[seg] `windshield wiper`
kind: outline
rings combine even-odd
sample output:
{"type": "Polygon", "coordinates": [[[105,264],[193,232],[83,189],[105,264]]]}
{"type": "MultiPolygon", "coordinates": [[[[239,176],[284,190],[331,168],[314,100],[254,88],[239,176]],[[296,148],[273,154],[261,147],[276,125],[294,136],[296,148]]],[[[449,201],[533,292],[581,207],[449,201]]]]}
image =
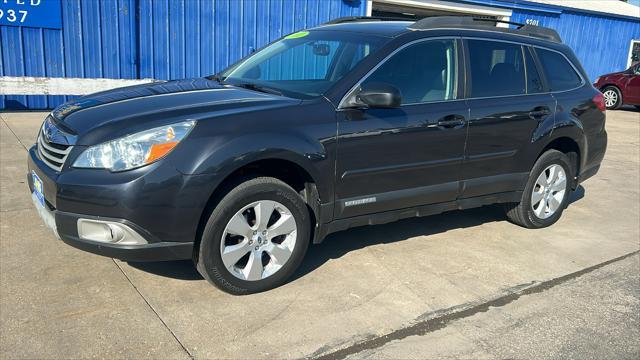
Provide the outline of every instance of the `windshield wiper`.
{"type": "Polygon", "coordinates": [[[278,91],[278,90],[253,83],[240,83],[236,84],[231,84],[231,85],[244,88],[247,89],[261,92],[266,93],[282,96],[282,92],[278,91]]]}

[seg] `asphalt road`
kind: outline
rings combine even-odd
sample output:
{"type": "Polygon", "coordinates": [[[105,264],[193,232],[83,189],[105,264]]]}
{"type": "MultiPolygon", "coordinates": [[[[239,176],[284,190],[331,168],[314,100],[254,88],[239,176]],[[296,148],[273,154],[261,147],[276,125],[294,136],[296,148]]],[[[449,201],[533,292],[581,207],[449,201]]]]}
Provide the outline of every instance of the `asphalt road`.
{"type": "Polygon", "coordinates": [[[85,253],[58,242],[35,214],[26,183],[26,149],[33,143],[45,112],[0,113],[0,358],[329,358],[638,358],[640,354],[639,332],[640,270],[640,113],[630,110],[608,112],[609,148],[600,173],[572,194],[572,202],[557,225],[543,230],[527,230],[508,223],[499,207],[487,207],[356,229],[332,235],[322,244],[311,248],[296,278],[277,290],[236,298],[207,285],[188,261],[160,263],[128,263],[85,253]]]}

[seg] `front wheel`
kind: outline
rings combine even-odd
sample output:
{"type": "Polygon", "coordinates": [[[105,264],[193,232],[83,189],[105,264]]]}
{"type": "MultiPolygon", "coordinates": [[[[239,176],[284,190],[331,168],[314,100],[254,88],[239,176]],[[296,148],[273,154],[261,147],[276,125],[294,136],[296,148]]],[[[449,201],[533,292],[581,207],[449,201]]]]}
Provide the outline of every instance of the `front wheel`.
{"type": "Polygon", "coordinates": [[[543,228],[554,224],[560,217],[568,202],[571,189],[572,173],[568,156],[556,150],[550,150],[541,155],[534,165],[520,202],[518,203],[505,204],[506,215],[514,223],[527,228],[543,228]]]}
{"type": "Polygon", "coordinates": [[[602,92],[603,93],[605,105],[608,110],[612,110],[616,109],[620,107],[622,103],[622,96],[620,92],[616,87],[612,86],[607,86],[609,87],[604,88],[602,92]]]}
{"type": "Polygon", "coordinates": [[[300,264],[306,252],[310,238],[310,221],[307,206],[297,192],[282,181],[273,178],[261,177],[244,182],[232,190],[221,200],[212,213],[203,232],[196,260],[196,268],[210,283],[229,293],[237,295],[253,293],[263,291],[279,286],[289,278],[300,264]]]}

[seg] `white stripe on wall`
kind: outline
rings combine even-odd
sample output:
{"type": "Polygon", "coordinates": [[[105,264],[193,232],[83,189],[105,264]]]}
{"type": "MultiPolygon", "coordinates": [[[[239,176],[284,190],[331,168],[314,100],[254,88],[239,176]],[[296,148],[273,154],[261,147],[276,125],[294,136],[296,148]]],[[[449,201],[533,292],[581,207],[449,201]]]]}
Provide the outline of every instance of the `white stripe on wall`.
{"type": "MultiPolygon", "coordinates": [[[[451,1],[435,0],[373,0],[373,6],[377,3],[383,3],[391,5],[437,10],[464,14],[479,15],[484,15],[500,17],[507,17],[512,15],[512,11],[508,9],[504,9],[496,7],[468,4],[462,4],[451,1]]],[[[404,10],[400,9],[398,12],[411,11],[405,8],[404,10]]]]}
{"type": "Polygon", "coordinates": [[[37,77],[12,77],[4,76],[0,78],[0,95],[84,95],[115,88],[153,82],[155,79],[141,79],[137,80],[121,79],[112,79],[96,78],[92,79],[80,78],[59,78],[37,77]]]}

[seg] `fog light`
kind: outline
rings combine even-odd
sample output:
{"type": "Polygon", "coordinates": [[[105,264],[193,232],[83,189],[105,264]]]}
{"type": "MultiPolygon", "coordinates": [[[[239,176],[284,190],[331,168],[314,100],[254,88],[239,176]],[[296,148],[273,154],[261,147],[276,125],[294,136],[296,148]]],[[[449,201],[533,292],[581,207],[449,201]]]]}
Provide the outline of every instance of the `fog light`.
{"type": "Polygon", "coordinates": [[[86,219],[78,219],[77,225],[78,229],[78,236],[82,239],[106,243],[122,245],[134,245],[147,244],[147,241],[135,231],[125,224],[115,222],[86,219]]]}

